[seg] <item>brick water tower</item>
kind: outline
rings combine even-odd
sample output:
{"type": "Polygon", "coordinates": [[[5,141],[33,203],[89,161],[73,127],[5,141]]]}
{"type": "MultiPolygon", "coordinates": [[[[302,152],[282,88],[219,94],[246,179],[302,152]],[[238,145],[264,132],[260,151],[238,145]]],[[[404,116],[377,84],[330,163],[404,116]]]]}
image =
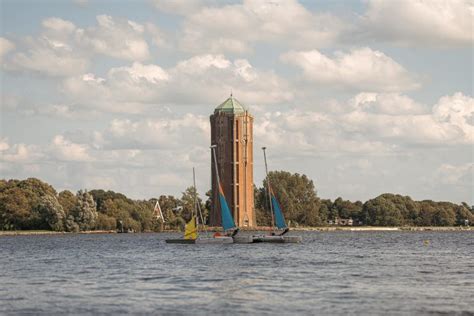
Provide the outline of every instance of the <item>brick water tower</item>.
{"type": "MultiPolygon", "coordinates": [[[[249,114],[248,110],[236,99],[231,94],[229,98],[216,108],[214,112],[210,117],[211,129],[211,145],[217,145],[216,152],[217,165],[223,190],[228,204],[230,208],[236,225],[240,227],[252,227],[256,226],[256,218],[254,209],[253,166],[253,116],[249,114]]],[[[221,217],[217,186],[214,163],[214,159],[211,154],[212,172],[212,200],[211,211],[209,221],[211,226],[221,226],[221,217]]]]}

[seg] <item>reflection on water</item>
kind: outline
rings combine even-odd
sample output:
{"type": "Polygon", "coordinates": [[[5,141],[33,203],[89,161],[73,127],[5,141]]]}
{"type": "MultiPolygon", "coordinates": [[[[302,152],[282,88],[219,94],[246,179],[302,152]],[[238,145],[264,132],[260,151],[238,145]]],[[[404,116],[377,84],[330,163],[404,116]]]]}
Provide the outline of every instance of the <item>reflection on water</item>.
{"type": "Polygon", "coordinates": [[[0,237],[0,314],[57,314],[138,313],[203,315],[214,314],[344,314],[348,313],[363,314],[417,314],[473,312],[474,266],[474,232],[304,232],[302,244],[182,245],[164,243],[172,234],[65,235],[0,237]]]}

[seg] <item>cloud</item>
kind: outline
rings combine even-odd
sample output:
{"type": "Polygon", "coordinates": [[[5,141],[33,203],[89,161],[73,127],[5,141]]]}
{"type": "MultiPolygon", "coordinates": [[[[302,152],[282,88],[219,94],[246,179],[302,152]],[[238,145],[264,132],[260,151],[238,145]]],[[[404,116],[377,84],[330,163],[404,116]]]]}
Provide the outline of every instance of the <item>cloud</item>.
{"type": "Polygon", "coordinates": [[[93,188],[110,189],[127,193],[127,195],[143,198],[180,192],[190,185],[192,167],[196,167],[200,176],[197,183],[205,190],[210,185],[206,182],[209,178],[203,175],[211,173],[208,161],[210,153],[208,148],[209,124],[208,117],[193,114],[171,115],[166,117],[130,120],[126,119],[113,119],[104,130],[90,133],[86,131],[74,131],[57,135],[51,140],[48,146],[37,146],[22,144],[8,144],[8,139],[0,139],[0,167],[4,176],[30,177],[33,169],[43,180],[50,182],[58,188],[72,188],[76,190],[80,188],[93,188]]]}
{"type": "Polygon", "coordinates": [[[229,60],[222,55],[199,55],[179,62],[173,67],[165,69],[153,64],[144,64],[137,62],[127,67],[118,67],[110,69],[105,78],[98,77],[93,74],[72,77],[65,80],[62,87],[65,94],[70,98],[81,104],[94,107],[94,109],[109,112],[141,113],[152,106],[170,104],[212,104],[222,99],[232,90],[242,101],[249,100],[258,104],[273,104],[292,100],[293,96],[289,89],[287,82],[271,71],[263,71],[256,68],[244,59],[229,60]]]}
{"type": "Polygon", "coordinates": [[[10,52],[15,49],[15,44],[7,39],[2,37],[0,37],[0,64],[3,60],[4,56],[8,54],[10,52]]]}
{"type": "Polygon", "coordinates": [[[96,18],[98,25],[93,27],[86,28],[85,30],[79,29],[76,35],[80,44],[90,48],[97,53],[116,58],[134,61],[142,61],[147,60],[150,56],[148,45],[144,38],[145,26],[130,20],[116,18],[106,15],[98,15],[96,18]]]}
{"type": "Polygon", "coordinates": [[[8,141],[9,140],[5,137],[6,138],[0,138],[0,152],[2,152],[8,150],[10,147],[8,141]]]}
{"type": "Polygon", "coordinates": [[[250,52],[256,42],[277,43],[283,43],[298,48],[323,47],[335,42],[342,31],[346,28],[340,19],[328,13],[318,14],[310,12],[296,0],[267,1],[247,0],[240,4],[234,4],[219,6],[204,6],[197,3],[188,11],[180,9],[179,2],[173,5],[176,11],[186,16],[183,23],[182,38],[179,42],[180,48],[187,52],[200,53],[206,52],[221,53],[226,52],[240,54],[250,52]]]}
{"type": "Polygon", "coordinates": [[[397,93],[360,93],[350,100],[351,105],[357,110],[365,111],[371,113],[394,115],[413,115],[424,114],[428,112],[427,106],[423,105],[404,95],[401,95],[397,93]]]}
{"type": "Polygon", "coordinates": [[[470,163],[463,164],[457,165],[447,164],[443,164],[436,170],[435,179],[440,182],[444,184],[452,185],[456,185],[471,186],[472,191],[472,185],[474,178],[474,163],[470,163]]]}
{"type": "Polygon", "coordinates": [[[153,0],[152,2],[157,9],[165,13],[180,15],[188,15],[196,12],[203,8],[207,4],[211,4],[217,1],[193,0],[153,0]]]}
{"type": "Polygon", "coordinates": [[[181,117],[169,117],[132,121],[128,119],[116,119],[112,120],[109,127],[103,134],[103,143],[106,148],[121,149],[168,149],[172,148],[176,149],[181,148],[185,143],[191,147],[191,144],[204,146],[208,143],[207,137],[210,132],[209,121],[208,117],[201,116],[190,114],[186,114],[181,117]]]}
{"type": "Polygon", "coordinates": [[[130,61],[143,61],[150,58],[149,46],[145,38],[150,33],[153,37],[153,42],[158,45],[164,45],[160,35],[160,30],[152,24],[143,25],[130,20],[117,18],[106,15],[97,15],[97,25],[83,29],[78,27],[71,22],[57,17],[51,17],[43,20],[41,33],[35,37],[27,37],[24,41],[25,48],[13,55],[8,65],[10,70],[28,70],[44,74],[49,76],[66,77],[81,75],[87,72],[95,55],[98,54],[130,61]]]}
{"type": "Polygon", "coordinates": [[[43,155],[38,151],[38,147],[33,145],[27,145],[23,143],[16,144],[10,145],[6,140],[2,140],[2,147],[1,161],[9,163],[24,163],[33,162],[40,158],[43,155]]]}
{"type": "Polygon", "coordinates": [[[62,135],[58,135],[54,137],[51,146],[51,152],[53,156],[57,159],[61,161],[88,161],[93,160],[89,152],[89,146],[85,144],[78,144],[74,143],[67,139],[62,135]]]}
{"type": "Polygon", "coordinates": [[[340,106],[341,110],[337,112],[322,112],[309,109],[294,109],[284,112],[274,112],[260,107],[261,112],[256,114],[256,121],[254,129],[256,139],[265,144],[278,150],[284,155],[288,144],[292,145],[292,151],[304,155],[311,155],[324,153],[329,154],[358,153],[370,155],[392,155],[399,153],[406,152],[408,148],[416,146],[448,148],[454,146],[464,146],[474,144],[474,128],[471,124],[474,113],[474,99],[459,93],[443,97],[434,105],[430,108],[419,104],[407,96],[390,93],[360,93],[340,106]]]}
{"type": "Polygon", "coordinates": [[[74,43],[71,36],[74,31],[75,27],[72,23],[58,18],[54,18],[43,21],[44,32],[37,38],[26,38],[27,51],[20,51],[12,56],[11,65],[14,69],[22,69],[45,74],[51,76],[69,76],[85,72],[88,68],[90,64],[88,58],[75,48],[74,43]]]}
{"type": "MultiPolygon", "coordinates": [[[[277,111],[264,106],[255,107],[252,111],[255,117],[254,130],[254,150],[264,145],[270,147],[274,167],[295,172],[303,172],[312,177],[316,176],[324,197],[330,194],[361,198],[368,198],[383,189],[410,191],[395,178],[400,172],[409,173],[415,161],[426,159],[426,155],[432,156],[433,148],[443,150],[457,148],[469,148],[473,145],[472,132],[466,124],[470,122],[474,107],[472,98],[459,93],[442,97],[431,107],[421,105],[405,95],[389,93],[361,93],[339,104],[339,112],[325,112],[299,108],[277,111]],[[369,189],[371,180],[376,186],[380,184],[382,174],[383,181],[393,181],[382,187],[369,189]],[[361,177],[367,177],[364,187],[356,186],[361,177]],[[345,184],[338,184],[339,179],[345,179],[345,184]]],[[[209,159],[209,120],[207,115],[179,114],[172,112],[164,112],[157,116],[126,118],[114,118],[102,129],[91,131],[73,131],[55,136],[48,146],[35,146],[22,144],[9,144],[7,139],[1,140],[3,170],[5,174],[28,175],[27,167],[59,187],[90,188],[97,187],[125,192],[130,196],[149,197],[164,193],[176,194],[189,185],[188,176],[193,165],[198,169],[198,186],[204,189],[209,187],[207,176],[210,172],[209,159]]],[[[435,162],[425,167],[430,172],[440,166],[435,173],[440,176],[451,173],[450,183],[464,184],[473,166],[453,169],[460,164],[439,159],[434,155],[435,162]]],[[[261,170],[256,160],[256,173],[262,174],[261,170]]],[[[427,172],[417,169],[416,174],[427,172]]],[[[413,183],[422,184],[423,179],[413,183]]]]}
{"type": "MultiPolygon", "coordinates": [[[[396,141],[401,144],[432,145],[438,145],[449,146],[459,144],[473,144],[474,127],[469,123],[474,113],[474,99],[456,92],[453,96],[443,96],[432,108],[431,113],[423,114],[407,114],[401,113],[397,115],[380,113],[372,113],[360,108],[342,116],[342,122],[352,133],[360,133],[367,137],[396,141]]],[[[413,104],[407,97],[402,97],[398,100],[404,100],[408,105],[400,105],[400,108],[410,108],[413,104]]]]}
{"type": "Polygon", "coordinates": [[[41,23],[44,29],[51,34],[51,33],[55,33],[55,35],[60,37],[63,36],[67,37],[66,36],[73,33],[76,29],[76,27],[72,22],[55,17],[51,17],[44,20],[41,23]]]}
{"type": "Polygon", "coordinates": [[[354,49],[348,53],[336,52],[333,58],[327,56],[316,50],[306,51],[291,51],[282,55],[280,59],[284,62],[297,66],[303,70],[303,74],[305,79],[312,82],[342,89],[346,88],[366,91],[397,92],[417,89],[422,85],[417,82],[416,78],[401,65],[380,51],[375,51],[367,47],[366,48],[354,49]]]}
{"type": "Polygon", "coordinates": [[[450,47],[461,45],[471,45],[473,41],[472,22],[474,18],[474,6],[472,2],[468,0],[438,0],[434,1],[412,0],[386,1],[378,0],[370,0],[368,3],[368,8],[363,18],[363,24],[367,31],[374,36],[382,40],[418,46],[433,45],[433,46],[450,47]]]}

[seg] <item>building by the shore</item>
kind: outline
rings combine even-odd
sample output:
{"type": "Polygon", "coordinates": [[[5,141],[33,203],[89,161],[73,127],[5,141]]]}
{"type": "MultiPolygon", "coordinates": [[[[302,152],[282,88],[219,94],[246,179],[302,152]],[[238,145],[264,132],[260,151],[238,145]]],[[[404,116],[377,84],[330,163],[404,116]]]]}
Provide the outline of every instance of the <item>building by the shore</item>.
{"type": "MultiPolygon", "coordinates": [[[[236,225],[240,227],[252,227],[256,226],[256,216],[254,208],[253,167],[253,117],[244,106],[236,99],[231,94],[229,98],[217,107],[214,112],[210,117],[211,131],[211,145],[217,145],[216,152],[217,165],[223,190],[232,213],[236,225]]],[[[214,159],[211,154],[212,172],[212,203],[209,221],[210,226],[221,226],[221,221],[220,206],[218,205],[217,186],[214,164],[214,159]]]]}

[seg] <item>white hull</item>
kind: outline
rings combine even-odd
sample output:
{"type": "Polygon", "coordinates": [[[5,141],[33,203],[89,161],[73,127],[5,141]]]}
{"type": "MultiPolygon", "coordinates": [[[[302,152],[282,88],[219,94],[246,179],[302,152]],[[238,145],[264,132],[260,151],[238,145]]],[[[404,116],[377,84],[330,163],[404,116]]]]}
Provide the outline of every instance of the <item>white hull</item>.
{"type": "Polygon", "coordinates": [[[243,244],[253,243],[253,236],[234,236],[233,239],[234,243],[243,244]]]}
{"type": "Polygon", "coordinates": [[[211,237],[207,238],[199,238],[195,240],[195,244],[230,244],[234,243],[234,241],[232,237],[211,237]]]}
{"type": "Polygon", "coordinates": [[[239,244],[262,243],[298,243],[302,242],[302,236],[288,236],[266,235],[256,235],[254,236],[239,236],[229,237],[225,236],[219,237],[207,237],[199,238],[194,240],[184,239],[167,239],[165,243],[186,244],[230,244],[234,243],[239,244]]]}

